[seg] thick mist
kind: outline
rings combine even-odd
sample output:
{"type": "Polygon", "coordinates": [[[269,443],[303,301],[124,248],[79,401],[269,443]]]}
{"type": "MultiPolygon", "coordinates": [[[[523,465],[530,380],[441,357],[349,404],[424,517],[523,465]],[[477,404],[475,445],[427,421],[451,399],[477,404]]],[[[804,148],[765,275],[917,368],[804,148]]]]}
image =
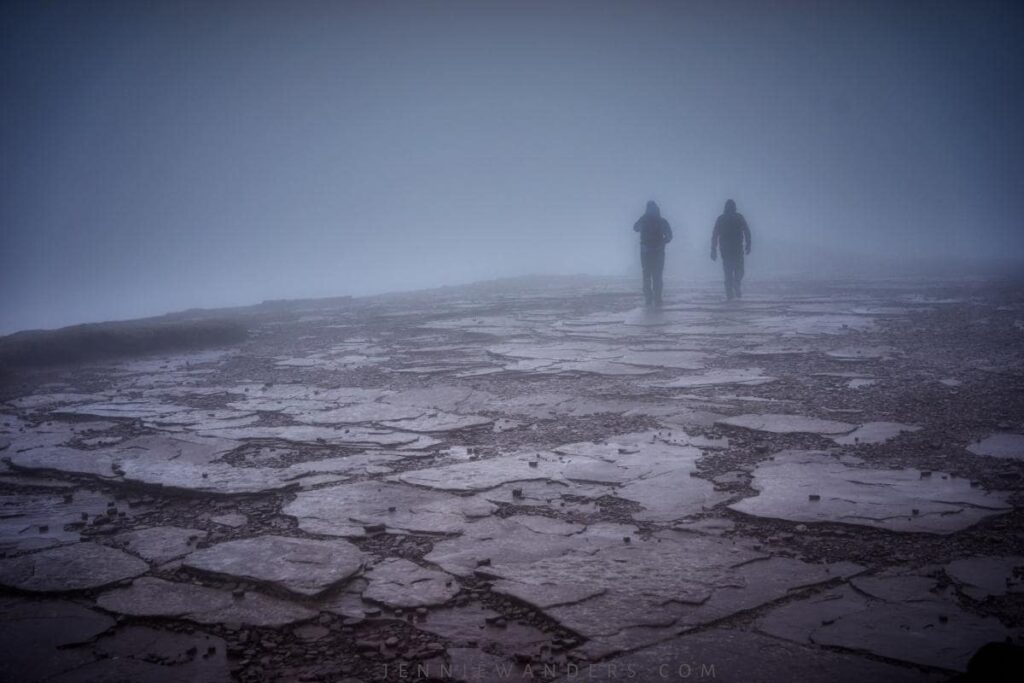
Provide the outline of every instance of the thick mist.
{"type": "Polygon", "coordinates": [[[678,235],[667,256],[666,278],[718,276],[718,266],[707,259],[711,227],[726,198],[735,198],[754,231],[749,287],[760,274],[832,272],[836,264],[899,275],[921,266],[1003,267],[1021,261],[1024,157],[1020,119],[1024,14],[1018,3],[372,2],[4,2],[2,16],[0,127],[0,332],[283,298],[377,293],[531,273],[631,274],[639,265],[633,223],[653,197],[678,235]]]}

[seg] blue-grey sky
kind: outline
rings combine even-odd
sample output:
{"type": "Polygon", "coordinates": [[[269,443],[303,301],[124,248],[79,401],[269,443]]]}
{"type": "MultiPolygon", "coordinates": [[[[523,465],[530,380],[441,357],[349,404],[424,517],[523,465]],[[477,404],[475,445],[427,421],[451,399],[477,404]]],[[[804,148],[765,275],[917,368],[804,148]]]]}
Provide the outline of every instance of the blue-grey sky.
{"type": "Polygon", "coordinates": [[[682,238],[671,247],[668,276],[715,273],[706,253],[711,225],[725,198],[734,197],[752,225],[762,268],[773,249],[833,248],[851,257],[1013,259],[1024,254],[1024,140],[1021,125],[1024,8],[1016,2],[342,2],[122,2],[34,0],[2,3],[0,51],[0,332],[281,298],[369,293],[532,273],[627,273],[637,259],[631,225],[653,197],[682,238]]]}

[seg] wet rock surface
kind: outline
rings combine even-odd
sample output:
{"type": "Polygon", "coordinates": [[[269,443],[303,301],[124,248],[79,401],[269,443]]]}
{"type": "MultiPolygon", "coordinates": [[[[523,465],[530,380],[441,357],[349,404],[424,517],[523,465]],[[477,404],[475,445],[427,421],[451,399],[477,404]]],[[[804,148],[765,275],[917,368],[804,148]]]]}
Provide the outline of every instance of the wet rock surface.
{"type": "Polygon", "coordinates": [[[101,594],[97,600],[97,605],[108,611],[131,616],[184,618],[200,623],[236,623],[255,626],[282,626],[314,617],[316,612],[297,604],[250,591],[232,592],[190,583],[175,583],[156,578],[143,577],[134,581],[131,586],[101,594]]]}
{"type": "Polygon", "coordinates": [[[443,572],[424,568],[410,561],[399,558],[392,558],[375,565],[365,576],[369,584],[362,594],[363,599],[373,601],[394,608],[415,608],[446,603],[460,592],[460,587],[453,577],[443,572]]]}
{"type": "Polygon", "coordinates": [[[0,560],[0,585],[31,592],[52,593],[98,588],[141,575],[149,569],[146,563],[126,553],[107,546],[94,543],[78,543],[11,558],[0,560]]]}
{"type": "Polygon", "coordinates": [[[1009,512],[1008,493],[989,492],[973,486],[969,480],[954,477],[942,472],[924,472],[912,469],[894,470],[868,468],[858,457],[841,458],[826,452],[786,451],[759,465],[753,473],[752,486],[761,493],[757,496],[745,498],[729,506],[738,512],[799,522],[830,522],[881,527],[893,530],[935,533],[949,533],[969,527],[988,516],[1009,512]]]}
{"type": "Polygon", "coordinates": [[[632,284],[610,281],[578,287],[568,279],[554,286],[512,285],[498,292],[479,287],[238,311],[253,334],[236,348],[21,372],[0,382],[0,678],[8,680],[272,681],[533,680],[658,680],[680,677],[743,681],[940,681],[963,669],[974,650],[989,641],[1020,641],[1024,620],[1024,533],[1020,508],[1024,486],[1024,356],[1017,326],[1024,299],[1009,290],[924,282],[851,287],[752,283],[743,302],[723,303],[716,288],[670,291],[664,311],[638,310],[632,284]]]}
{"type": "Polygon", "coordinates": [[[968,446],[969,451],[978,455],[1019,460],[1024,459],[1024,434],[999,433],[990,435],[983,439],[968,446]]]}
{"type": "Polygon", "coordinates": [[[225,542],[190,554],[183,562],[183,566],[190,569],[235,579],[254,581],[285,591],[306,596],[318,595],[355,574],[363,567],[364,555],[358,548],[343,540],[325,541],[268,535],[225,542]]]}
{"type": "Polygon", "coordinates": [[[195,544],[206,537],[207,533],[201,530],[173,527],[151,527],[123,533],[113,537],[113,541],[132,553],[149,562],[160,564],[184,557],[195,549],[195,544]]]}

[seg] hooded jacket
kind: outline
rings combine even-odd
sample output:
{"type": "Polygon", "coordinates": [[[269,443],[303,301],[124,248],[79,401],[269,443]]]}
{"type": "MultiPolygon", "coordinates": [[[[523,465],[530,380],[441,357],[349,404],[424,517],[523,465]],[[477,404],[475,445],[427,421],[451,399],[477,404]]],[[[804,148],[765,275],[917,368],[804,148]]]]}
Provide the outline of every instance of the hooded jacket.
{"type": "Polygon", "coordinates": [[[640,234],[641,246],[645,249],[663,249],[665,245],[671,241],[673,237],[672,231],[668,221],[661,216],[659,206],[653,201],[648,201],[645,213],[635,222],[633,229],[640,234]]]}
{"type": "Polygon", "coordinates": [[[731,199],[726,202],[723,213],[717,219],[714,228],[712,238],[712,251],[720,250],[724,258],[741,257],[745,249],[749,251],[751,244],[751,235],[749,227],[744,217],[737,211],[735,202],[731,199]]]}

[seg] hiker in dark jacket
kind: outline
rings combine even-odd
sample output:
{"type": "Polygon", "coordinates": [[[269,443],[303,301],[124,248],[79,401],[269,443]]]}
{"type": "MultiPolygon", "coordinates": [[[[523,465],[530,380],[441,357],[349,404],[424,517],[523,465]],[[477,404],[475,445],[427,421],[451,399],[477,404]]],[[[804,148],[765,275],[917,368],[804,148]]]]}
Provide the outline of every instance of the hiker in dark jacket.
{"type": "Polygon", "coordinates": [[[744,255],[751,252],[751,235],[749,227],[743,215],[737,212],[735,202],[731,198],[725,202],[724,213],[717,218],[713,231],[711,249],[711,260],[716,260],[718,251],[721,251],[725,280],[726,295],[728,300],[741,297],[741,282],[744,275],[744,255]]]}
{"type": "Polygon", "coordinates": [[[643,273],[643,289],[646,307],[662,306],[663,273],[665,253],[665,245],[671,241],[673,237],[670,225],[661,215],[657,204],[652,200],[647,202],[645,213],[634,224],[634,231],[640,233],[641,250],[641,262],[643,273]]]}

